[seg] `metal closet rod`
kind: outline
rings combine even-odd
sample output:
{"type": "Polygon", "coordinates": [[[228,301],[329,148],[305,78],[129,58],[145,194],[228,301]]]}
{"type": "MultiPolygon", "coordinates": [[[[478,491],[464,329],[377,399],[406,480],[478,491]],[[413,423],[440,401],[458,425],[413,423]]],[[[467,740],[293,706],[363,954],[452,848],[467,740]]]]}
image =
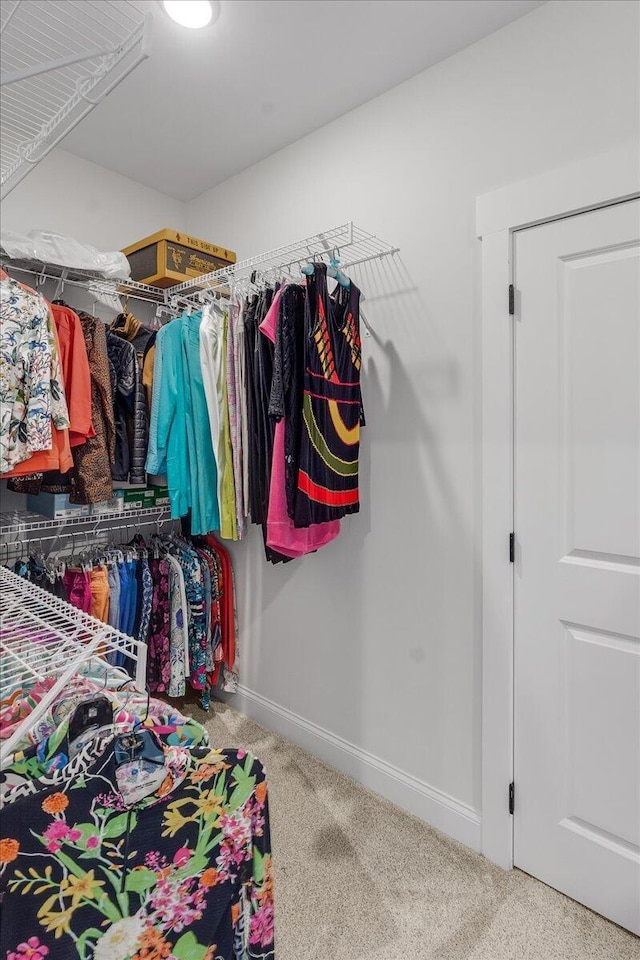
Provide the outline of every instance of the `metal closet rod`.
{"type": "Polygon", "coordinates": [[[157,295],[154,295],[154,288],[149,287],[148,290],[139,290],[133,285],[130,289],[127,280],[115,281],[111,284],[103,278],[96,278],[76,279],[63,275],[68,268],[62,268],[62,274],[49,273],[45,270],[41,270],[34,267],[19,266],[12,263],[10,259],[3,259],[3,268],[8,272],[14,271],[28,274],[42,281],[51,280],[63,286],[70,285],[84,288],[88,293],[109,296],[126,297],[152,303],[156,305],[165,305],[165,291],[157,287],[157,295]],[[118,289],[121,285],[125,289],[118,289]]]}

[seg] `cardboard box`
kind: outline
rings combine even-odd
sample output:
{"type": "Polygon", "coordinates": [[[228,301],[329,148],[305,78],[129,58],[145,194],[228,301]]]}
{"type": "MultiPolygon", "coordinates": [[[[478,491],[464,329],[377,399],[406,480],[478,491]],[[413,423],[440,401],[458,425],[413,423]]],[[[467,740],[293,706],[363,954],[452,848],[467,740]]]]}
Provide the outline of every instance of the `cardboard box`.
{"type": "Polygon", "coordinates": [[[142,487],[140,488],[122,489],[123,511],[153,508],[155,504],[154,494],[152,489],[142,487]]]}
{"type": "Polygon", "coordinates": [[[129,246],[121,251],[126,255],[130,265],[132,279],[157,287],[167,288],[237,262],[236,253],[230,250],[185,234],[166,228],[129,246]]]}
{"type": "Polygon", "coordinates": [[[27,495],[27,508],[49,519],[59,519],[89,516],[90,512],[90,506],[70,503],[68,494],[55,494],[42,492],[37,495],[27,495]]]}
{"type": "Polygon", "coordinates": [[[169,490],[167,486],[154,486],[152,487],[154,495],[154,505],[159,508],[169,508],[170,506],[169,490]]]}
{"type": "Polygon", "coordinates": [[[91,514],[114,514],[121,513],[124,508],[124,501],[123,490],[114,490],[112,498],[108,501],[98,503],[91,505],[91,514]]]}

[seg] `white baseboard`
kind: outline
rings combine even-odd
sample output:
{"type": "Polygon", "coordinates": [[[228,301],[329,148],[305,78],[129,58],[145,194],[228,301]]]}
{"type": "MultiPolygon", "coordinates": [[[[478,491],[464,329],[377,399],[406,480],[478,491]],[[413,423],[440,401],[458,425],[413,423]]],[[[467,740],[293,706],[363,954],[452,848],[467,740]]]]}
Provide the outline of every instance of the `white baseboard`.
{"type": "Polygon", "coordinates": [[[318,758],[453,838],[477,851],[481,850],[481,819],[478,811],[380,758],[240,684],[237,694],[223,697],[229,704],[263,725],[305,749],[318,758]]]}

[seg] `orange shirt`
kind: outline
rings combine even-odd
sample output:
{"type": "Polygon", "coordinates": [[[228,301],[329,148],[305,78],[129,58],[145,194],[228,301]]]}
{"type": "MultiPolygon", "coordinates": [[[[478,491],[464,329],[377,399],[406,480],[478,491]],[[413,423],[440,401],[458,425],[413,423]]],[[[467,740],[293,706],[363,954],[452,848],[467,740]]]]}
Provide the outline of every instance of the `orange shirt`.
{"type": "Polygon", "coordinates": [[[58,337],[65,392],[70,421],[69,438],[71,447],[78,446],[96,435],[91,422],[91,377],[85,342],[79,317],[71,308],[52,303],[51,308],[54,319],[58,337]]]}

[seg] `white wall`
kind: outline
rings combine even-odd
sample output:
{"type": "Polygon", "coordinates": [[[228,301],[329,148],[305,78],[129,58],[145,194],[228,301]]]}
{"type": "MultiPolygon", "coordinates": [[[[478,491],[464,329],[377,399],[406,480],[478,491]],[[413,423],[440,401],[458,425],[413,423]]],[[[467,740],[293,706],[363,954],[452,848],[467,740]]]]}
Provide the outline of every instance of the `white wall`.
{"type": "MultiPolygon", "coordinates": [[[[2,228],[26,232],[42,229],[65,234],[103,250],[118,250],[164,227],[184,229],[185,207],[183,203],[91,162],[57,148],[37,166],[9,195],[2,203],[2,228]]],[[[126,134],[114,130],[114,136],[123,136],[123,148],[126,149],[126,134]]]]}
{"type": "Polygon", "coordinates": [[[345,523],[342,538],[316,555],[275,569],[264,562],[259,531],[233,550],[239,588],[243,683],[259,696],[243,700],[248,710],[272,722],[379,788],[412,808],[431,816],[439,790],[477,809],[480,802],[480,489],[479,242],[475,239],[474,204],[478,194],[638,137],[638,4],[634,2],[565,2],[550,2],[528,16],[218,186],[189,205],[187,227],[194,235],[219,237],[245,257],[350,219],[401,247],[403,266],[374,265],[359,274],[377,339],[365,342],[364,393],[368,420],[362,454],[363,513],[345,523]],[[404,796],[390,788],[395,775],[388,763],[403,770],[404,796]],[[370,752],[384,762],[356,763],[357,750],[370,752]],[[416,790],[426,798],[423,807],[409,798],[416,790]]]}

